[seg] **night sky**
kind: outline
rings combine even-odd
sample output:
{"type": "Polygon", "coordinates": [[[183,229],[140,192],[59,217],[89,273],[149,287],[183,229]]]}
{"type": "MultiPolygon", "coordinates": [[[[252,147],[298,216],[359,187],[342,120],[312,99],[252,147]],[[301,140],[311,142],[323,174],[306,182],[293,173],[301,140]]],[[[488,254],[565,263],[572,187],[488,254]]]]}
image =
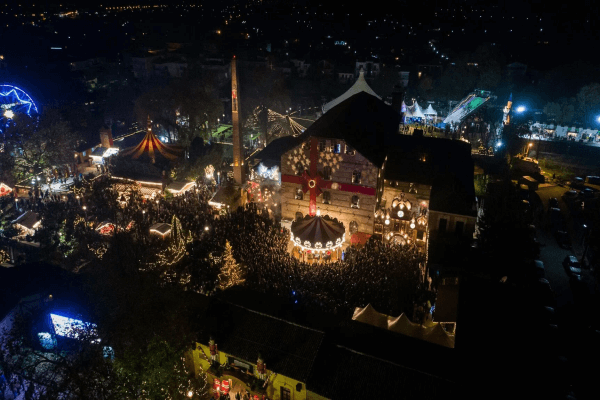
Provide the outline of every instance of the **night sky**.
{"type": "Polygon", "coordinates": [[[269,42],[273,48],[289,48],[288,57],[320,56],[318,52],[335,57],[338,53],[340,66],[356,59],[371,59],[402,65],[429,64],[444,65],[484,44],[496,46],[504,56],[506,63],[521,62],[538,71],[546,71],[581,60],[590,63],[597,58],[595,50],[600,42],[600,25],[596,17],[599,5],[594,2],[554,2],[534,1],[527,3],[514,0],[497,2],[477,1],[403,1],[370,3],[309,1],[213,1],[201,2],[143,1],[107,1],[94,5],[87,1],[54,2],[50,1],[28,5],[10,0],[0,14],[0,54],[5,54],[10,67],[10,81],[35,81],[43,76],[46,93],[67,92],[59,88],[63,84],[57,64],[100,56],[116,59],[129,52],[155,45],[162,41],[187,43],[201,41],[218,30],[222,33],[217,44],[223,53],[233,52],[240,48],[261,48],[269,42]],[[79,11],[78,19],[60,18],[59,12],[79,11]],[[137,9],[114,9],[124,5],[141,7],[137,9]],[[427,44],[431,41],[436,43],[437,54],[427,44]],[[47,78],[53,74],[57,74],[54,82],[47,78]]]}

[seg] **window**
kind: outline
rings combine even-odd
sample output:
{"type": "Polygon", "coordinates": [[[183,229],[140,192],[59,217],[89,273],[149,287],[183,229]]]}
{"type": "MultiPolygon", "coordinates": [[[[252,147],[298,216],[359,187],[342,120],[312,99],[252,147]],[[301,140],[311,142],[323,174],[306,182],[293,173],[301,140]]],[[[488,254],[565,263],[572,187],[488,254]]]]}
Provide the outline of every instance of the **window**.
{"type": "Polygon", "coordinates": [[[354,233],[358,232],[358,223],[355,221],[351,221],[349,225],[349,230],[350,234],[354,234],[354,233]]]}
{"type": "Polygon", "coordinates": [[[323,170],[323,179],[326,180],[331,180],[332,170],[330,166],[325,166],[323,170]]]}
{"type": "Polygon", "coordinates": [[[348,155],[353,155],[351,156],[355,155],[355,148],[354,150],[351,146],[347,145],[346,144],[346,149],[345,153],[348,155]]]}
{"type": "Polygon", "coordinates": [[[446,218],[440,218],[439,221],[439,228],[438,228],[440,232],[445,233],[447,228],[447,222],[448,222],[446,218]]]}
{"type": "Polygon", "coordinates": [[[341,152],[341,144],[339,143],[333,142],[331,148],[332,152],[336,154],[340,154],[341,152]]]}
{"type": "Polygon", "coordinates": [[[83,151],[82,155],[85,156],[86,156],[86,151],[83,151]]]}
{"type": "Polygon", "coordinates": [[[295,220],[298,221],[302,219],[303,219],[303,214],[300,212],[296,212],[295,215],[295,220]]]}
{"type": "Polygon", "coordinates": [[[464,231],[464,222],[462,221],[456,221],[455,224],[455,234],[460,235],[462,235],[464,231]]]}
{"type": "Polygon", "coordinates": [[[326,141],[324,140],[320,140],[318,144],[318,148],[319,152],[325,152],[326,150],[326,141]]]}
{"type": "Polygon", "coordinates": [[[303,193],[301,189],[297,189],[296,191],[295,198],[297,200],[303,200],[303,193]]]}
{"type": "Polygon", "coordinates": [[[301,162],[297,162],[296,165],[296,175],[301,176],[304,172],[304,167],[302,163],[301,162]]]}
{"type": "Polygon", "coordinates": [[[351,199],[351,208],[359,208],[359,197],[357,195],[353,195],[351,199]]]}
{"type": "Polygon", "coordinates": [[[355,184],[360,184],[361,182],[361,172],[357,170],[354,170],[352,174],[352,183],[355,184]]]}
{"type": "Polygon", "coordinates": [[[330,192],[323,192],[323,204],[331,204],[331,197],[330,192]]]}
{"type": "Polygon", "coordinates": [[[395,222],[393,228],[394,231],[399,232],[400,230],[400,224],[399,222],[395,222]]]}
{"type": "Polygon", "coordinates": [[[280,399],[283,400],[291,400],[291,393],[290,389],[286,388],[282,386],[281,388],[280,386],[280,399]]]}
{"type": "Polygon", "coordinates": [[[417,239],[420,240],[425,240],[425,231],[417,231],[417,239]]]}

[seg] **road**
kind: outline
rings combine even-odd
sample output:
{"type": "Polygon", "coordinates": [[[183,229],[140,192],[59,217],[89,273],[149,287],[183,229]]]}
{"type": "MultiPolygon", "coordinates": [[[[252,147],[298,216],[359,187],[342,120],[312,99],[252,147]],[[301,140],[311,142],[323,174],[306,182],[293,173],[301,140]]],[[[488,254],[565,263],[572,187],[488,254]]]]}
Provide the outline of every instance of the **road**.
{"type": "MultiPolygon", "coordinates": [[[[569,213],[569,208],[562,196],[569,189],[559,186],[541,187],[537,192],[544,209],[542,217],[536,221],[536,229],[539,241],[542,245],[540,253],[540,258],[544,263],[546,270],[546,275],[555,293],[558,308],[574,304],[569,278],[566,273],[561,263],[567,255],[576,255],[580,260],[583,250],[582,245],[582,236],[581,221],[569,213]],[[557,243],[552,232],[548,212],[549,199],[557,198],[559,203],[559,207],[566,222],[573,246],[571,250],[561,248],[557,243]]],[[[594,280],[590,270],[583,269],[583,281],[588,285],[588,289],[592,294],[595,287],[594,280]]]]}
{"type": "Polygon", "coordinates": [[[581,259],[582,250],[582,221],[572,214],[562,195],[569,189],[558,186],[546,186],[536,191],[545,211],[536,220],[536,229],[538,240],[542,244],[539,259],[544,262],[547,278],[555,292],[556,306],[555,318],[552,323],[557,326],[547,348],[549,353],[562,357],[565,361],[557,378],[568,383],[578,398],[597,398],[597,393],[591,397],[586,397],[596,391],[595,380],[598,372],[597,359],[600,349],[600,318],[597,312],[598,294],[597,286],[590,270],[583,269],[583,281],[588,293],[572,285],[562,265],[563,258],[572,254],[581,259]],[[557,198],[574,248],[569,250],[559,247],[553,235],[547,211],[550,198],[557,198]]]}

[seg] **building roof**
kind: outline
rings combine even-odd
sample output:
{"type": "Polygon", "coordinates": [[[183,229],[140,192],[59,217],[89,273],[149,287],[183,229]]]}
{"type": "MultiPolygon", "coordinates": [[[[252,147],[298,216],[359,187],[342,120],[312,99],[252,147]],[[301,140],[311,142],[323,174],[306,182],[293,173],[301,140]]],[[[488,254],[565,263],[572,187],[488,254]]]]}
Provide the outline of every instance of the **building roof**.
{"type": "Polygon", "coordinates": [[[442,378],[409,368],[340,346],[330,346],[327,350],[322,352],[317,360],[318,367],[314,370],[307,384],[307,389],[333,400],[356,399],[371,399],[396,397],[408,400],[414,399],[423,400],[430,399],[457,398],[460,390],[455,383],[442,378]]]}
{"type": "Polygon", "coordinates": [[[22,225],[21,226],[30,230],[33,230],[39,220],[38,214],[30,210],[22,214],[16,219],[11,223],[22,225]]]}
{"type": "Polygon", "coordinates": [[[282,155],[289,150],[299,145],[308,138],[313,136],[325,139],[335,139],[344,140],[370,161],[377,166],[381,166],[385,158],[388,145],[398,133],[400,118],[398,113],[383,101],[365,92],[359,92],[338,104],[318,119],[300,135],[296,137],[288,136],[275,140],[253,158],[261,160],[265,166],[280,165],[282,155]]]}
{"type": "Polygon", "coordinates": [[[389,143],[389,152],[384,171],[384,178],[388,180],[418,183],[432,186],[430,207],[432,210],[464,215],[476,215],[472,207],[475,199],[473,176],[474,167],[469,144],[462,141],[438,138],[403,135],[396,135],[393,142],[389,143]]]}
{"type": "Polygon", "coordinates": [[[160,223],[154,223],[154,224],[150,226],[150,231],[154,231],[160,234],[160,235],[164,236],[170,232],[172,228],[170,224],[166,223],[162,223],[158,222],[160,223]]]}
{"type": "Polygon", "coordinates": [[[301,382],[307,382],[309,376],[324,336],[323,332],[299,325],[218,300],[214,299],[197,321],[200,328],[199,339],[201,343],[208,343],[210,336],[214,339],[221,351],[251,363],[255,363],[260,353],[268,369],[301,382]]]}
{"type": "Polygon", "coordinates": [[[328,103],[323,106],[323,112],[326,113],[333,108],[344,101],[357,94],[362,92],[367,93],[381,100],[381,97],[376,94],[370,87],[366,81],[364,77],[364,71],[361,70],[358,78],[352,87],[351,87],[343,94],[337,98],[328,103]]]}

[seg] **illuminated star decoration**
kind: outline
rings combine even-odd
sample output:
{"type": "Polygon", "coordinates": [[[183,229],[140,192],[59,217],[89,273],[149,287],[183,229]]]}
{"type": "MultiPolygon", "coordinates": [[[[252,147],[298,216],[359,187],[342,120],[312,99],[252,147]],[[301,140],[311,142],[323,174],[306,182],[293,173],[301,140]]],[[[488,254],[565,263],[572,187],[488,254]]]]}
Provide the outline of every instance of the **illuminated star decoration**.
{"type": "Polygon", "coordinates": [[[287,163],[292,169],[295,174],[301,173],[305,170],[308,170],[310,166],[310,160],[306,153],[303,149],[296,148],[289,153],[287,157],[288,158],[287,163]],[[302,170],[298,169],[301,164],[302,170]]]}

